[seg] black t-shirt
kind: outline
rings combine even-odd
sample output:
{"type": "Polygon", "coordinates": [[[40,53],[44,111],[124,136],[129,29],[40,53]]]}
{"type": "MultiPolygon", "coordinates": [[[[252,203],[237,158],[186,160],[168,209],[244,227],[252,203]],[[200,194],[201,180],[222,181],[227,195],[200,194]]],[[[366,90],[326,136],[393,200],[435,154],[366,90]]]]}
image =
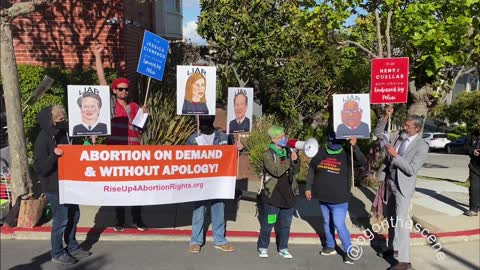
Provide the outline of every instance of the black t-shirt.
{"type": "Polygon", "coordinates": [[[343,203],[348,202],[350,195],[350,180],[351,174],[349,166],[350,163],[348,159],[350,157],[343,151],[338,154],[328,154],[323,147],[312,160],[310,164],[311,168],[315,171],[314,181],[312,187],[312,197],[328,203],[343,203]]]}
{"type": "Polygon", "coordinates": [[[263,196],[264,201],[269,204],[276,207],[281,208],[293,208],[295,205],[295,198],[294,194],[292,190],[291,183],[289,180],[288,174],[287,173],[278,178],[277,184],[274,189],[270,198],[265,197],[267,196],[263,196]]]}

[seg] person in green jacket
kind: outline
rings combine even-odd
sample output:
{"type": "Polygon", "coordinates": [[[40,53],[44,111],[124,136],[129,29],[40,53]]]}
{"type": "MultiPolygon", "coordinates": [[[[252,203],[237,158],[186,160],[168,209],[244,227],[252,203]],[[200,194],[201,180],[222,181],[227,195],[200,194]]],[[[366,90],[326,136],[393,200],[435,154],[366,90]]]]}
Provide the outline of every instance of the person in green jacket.
{"type": "Polygon", "coordinates": [[[268,150],[263,154],[264,172],[264,177],[262,181],[261,201],[262,203],[263,213],[260,218],[261,228],[257,244],[259,257],[264,258],[268,258],[268,248],[270,241],[270,234],[274,225],[277,236],[277,245],[279,254],[284,258],[290,259],[294,257],[288,252],[288,243],[291,223],[295,208],[295,196],[298,195],[298,185],[293,176],[299,171],[299,160],[296,151],[287,147],[287,139],[285,135],[283,127],[273,126],[268,131],[271,141],[268,150]]]}

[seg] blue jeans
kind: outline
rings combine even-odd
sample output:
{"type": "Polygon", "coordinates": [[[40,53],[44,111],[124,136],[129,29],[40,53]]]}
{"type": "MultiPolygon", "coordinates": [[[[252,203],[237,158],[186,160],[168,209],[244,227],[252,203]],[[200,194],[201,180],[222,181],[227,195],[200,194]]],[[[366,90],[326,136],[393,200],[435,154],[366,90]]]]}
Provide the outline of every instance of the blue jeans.
{"type": "Polygon", "coordinates": [[[334,234],[336,229],[339,235],[344,251],[347,252],[351,245],[350,234],[345,223],[348,207],[348,203],[341,203],[337,204],[331,203],[320,202],[320,206],[323,218],[323,226],[326,238],[326,248],[335,248],[335,241],[334,234]],[[330,220],[331,216],[333,218],[333,222],[334,228],[330,227],[330,220]]]}
{"type": "Polygon", "coordinates": [[[288,244],[290,229],[291,224],[295,208],[278,208],[267,203],[263,203],[264,212],[260,218],[261,227],[259,237],[257,243],[257,249],[267,249],[269,245],[270,241],[270,235],[273,227],[275,227],[275,231],[277,236],[277,242],[278,250],[288,249],[288,244]]]}
{"type": "Polygon", "coordinates": [[[208,206],[210,206],[211,212],[211,216],[213,235],[215,245],[223,245],[229,242],[225,239],[225,221],[224,216],[225,202],[222,200],[208,200],[204,201],[199,201],[195,202],[195,206],[192,217],[192,230],[191,245],[203,245],[204,241],[204,219],[206,212],[208,206]]]}
{"type": "Polygon", "coordinates": [[[80,215],[80,211],[78,205],[68,204],[59,204],[59,195],[52,193],[46,193],[47,199],[51,206],[52,211],[52,215],[51,246],[52,246],[51,255],[54,259],[60,257],[65,251],[72,252],[77,250],[80,248],[75,236],[80,215]],[[63,248],[63,239],[66,244],[66,249],[63,248]]]}

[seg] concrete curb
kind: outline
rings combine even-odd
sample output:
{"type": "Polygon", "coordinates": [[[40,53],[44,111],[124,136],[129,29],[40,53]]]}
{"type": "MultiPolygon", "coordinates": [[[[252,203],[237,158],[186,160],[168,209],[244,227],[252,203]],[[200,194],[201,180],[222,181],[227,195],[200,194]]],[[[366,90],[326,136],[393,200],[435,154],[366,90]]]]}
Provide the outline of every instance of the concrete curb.
{"type": "MultiPolygon", "coordinates": [[[[152,229],[142,232],[135,229],[126,229],[122,232],[116,232],[109,228],[105,229],[95,229],[82,227],[77,229],[77,239],[81,240],[85,240],[90,231],[90,237],[94,238],[98,241],[180,241],[188,243],[190,239],[191,230],[166,229],[152,229]]],[[[19,228],[1,227],[1,239],[32,240],[50,240],[50,227],[36,227],[31,229],[25,228],[19,228]]],[[[480,229],[451,232],[442,232],[434,234],[441,243],[448,243],[474,241],[480,240],[480,229]]],[[[258,238],[258,232],[254,231],[227,231],[227,237],[232,242],[256,242],[258,238]]],[[[291,233],[289,243],[294,244],[309,244],[320,245],[320,240],[317,234],[313,233],[291,233]]],[[[411,244],[415,246],[425,245],[429,245],[427,238],[430,234],[425,234],[415,233],[411,233],[411,244]]],[[[366,236],[362,234],[351,234],[352,242],[357,245],[367,246],[371,243],[366,236]],[[361,237],[367,241],[356,241],[361,237]]],[[[208,230],[207,237],[207,242],[211,242],[212,238],[212,232],[208,230]]],[[[270,237],[275,237],[274,232],[270,237]]],[[[388,235],[382,235],[387,239],[388,235]]],[[[337,240],[339,235],[336,235],[337,240]]]]}

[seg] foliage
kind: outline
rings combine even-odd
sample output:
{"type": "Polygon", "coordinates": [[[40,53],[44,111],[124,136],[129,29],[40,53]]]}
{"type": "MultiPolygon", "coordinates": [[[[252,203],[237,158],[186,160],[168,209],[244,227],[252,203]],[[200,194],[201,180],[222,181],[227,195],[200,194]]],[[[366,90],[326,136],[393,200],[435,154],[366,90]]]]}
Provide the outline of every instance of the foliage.
{"type": "Polygon", "coordinates": [[[240,87],[244,87],[251,79],[259,79],[258,75],[271,68],[275,68],[282,59],[295,49],[296,38],[300,33],[291,27],[292,9],[298,8],[297,1],[255,0],[207,0],[202,0],[197,32],[216,48],[215,62],[222,67],[226,67],[221,71],[228,72],[230,68],[235,72],[240,87]]]}
{"type": "Polygon", "coordinates": [[[452,133],[447,133],[447,136],[450,141],[454,141],[460,138],[461,137],[463,136],[458,134],[452,133]]]}
{"type": "Polygon", "coordinates": [[[147,105],[149,109],[149,117],[146,129],[142,136],[142,144],[147,145],[177,145],[184,144],[188,138],[195,130],[194,118],[191,116],[187,116],[177,115],[175,103],[175,96],[162,93],[157,91],[148,98],[147,105]]]}
{"type": "Polygon", "coordinates": [[[463,1],[459,0],[451,1],[438,1],[434,0],[416,1],[401,1],[397,0],[379,1],[364,1],[354,0],[344,1],[329,0],[325,1],[307,1],[312,5],[307,8],[303,9],[298,21],[303,25],[306,33],[313,39],[319,36],[342,47],[351,46],[369,58],[390,56],[394,57],[405,56],[410,58],[410,80],[415,87],[409,87],[414,103],[424,103],[429,106],[435,105],[434,98],[441,103],[445,100],[446,93],[451,90],[460,75],[476,71],[480,58],[480,35],[479,26],[480,0],[463,1]],[[351,13],[358,14],[355,24],[344,27],[351,13]],[[420,90],[427,85],[434,91],[425,88],[422,92],[416,90],[420,90]]]}
{"type": "Polygon", "coordinates": [[[252,131],[244,143],[244,148],[248,151],[249,155],[249,160],[256,174],[259,175],[263,174],[263,155],[268,148],[268,144],[272,141],[271,140],[267,132],[272,125],[277,124],[274,117],[270,115],[266,116],[260,117],[254,119],[252,127],[252,131]]]}
{"type": "MultiPolygon", "coordinates": [[[[480,91],[476,91],[472,92],[464,92],[457,96],[457,98],[448,106],[443,107],[443,110],[439,114],[438,118],[448,119],[448,121],[452,123],[454,122],[465,123],[468,131],[470,130],[480,118],[480,91]]],[[[460,130],[460,133],[465,132],[465,131],[460,130]]]]}

